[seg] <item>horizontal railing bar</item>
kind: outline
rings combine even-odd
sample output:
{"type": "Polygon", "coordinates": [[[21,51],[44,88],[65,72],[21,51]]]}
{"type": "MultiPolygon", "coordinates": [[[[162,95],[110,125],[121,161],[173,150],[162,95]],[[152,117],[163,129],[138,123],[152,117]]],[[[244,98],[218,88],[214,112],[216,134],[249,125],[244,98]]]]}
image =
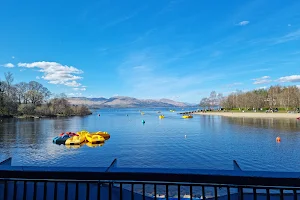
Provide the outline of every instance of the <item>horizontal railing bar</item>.
{"type": "Polygon", "coordinates": [[[52,179],[69,180],[67,179],[80,180],[110,180],[141,181],[168,182],[177,182],[200,183],[227,184],[246,186],[252,185],[271,186],[281,186],[300,187],[300,182],[299,177],[292,177],[288,178],[280,176],[276,177],[270,176],[272,177],[246,176],[241,174],[240,176],[234,175],[230,175],[202,174],[193,174],[163,173],[143,172],[145,173],[137,172],[101,172],[79,171],[75,173],[71,171],[31,171],[9,170],[0,170],[0,178],[10,178],[33,179],[43,179],[45,180],[52,179]]]}
{"type": "MultiPolygon", "coordinates": [[[[242,186],[240,185],[226,184],[221,184],[201,183],[197,183],[175,182],[165,182],[143,181],[127,181],[113,180],[115,181],[109,180],[90,180],[92,181],[86,180],[77,180],[63,179],[59,180],[55,179],[16,179],[18,178],[10,179],[1,179],[0,177],[0,181],[12,181],[41,182],[62,182],[62,183],[66,182],[70,182],[88,184],[86,183],[95,184],[108,184],[112,183],[116,184],[131,185],[131,184],[140,185],[144,184],[166,186],[164,185],[174,186],[181,185],[179,186],[186,187],[191,186],[195,187],[199,186],[212,187],[224,188],[229,187],[233,189],[237,189],[242,186]]],[[[288,191],[291,191],[296,189],[300,189],[300,187],[289,186],[271,186],[251,185],[244,185],[241,187],[250,189],[254,188],[258,190],[262,190],[266,189],[275,190],[284,189],[288,191]]]]}
{"type": "MultiPolygon", "coordinates": [[[[226,170],[218,170],[196,169],[181,169],[159,168],[111,168],[108,173],[141,173],[164,174],[171,174],[202,175],[211,175],[228,176],[251,177],[275,178],[300,178],[300,172],[280,172],[258,171],[248,171],[226,170]]],[[[78,167],[76,168],[72,167],[66,168],[68,167],[42,167],[20,166],[0,166],[0,173],[8,171],[15,172],[23,171],[30,172],[57,172],[61,173],[76,172],[75,175],[77,172],[92,173],[105,173],[107,168],[103,167],[97,168],[99,167],[78,167]]]]}

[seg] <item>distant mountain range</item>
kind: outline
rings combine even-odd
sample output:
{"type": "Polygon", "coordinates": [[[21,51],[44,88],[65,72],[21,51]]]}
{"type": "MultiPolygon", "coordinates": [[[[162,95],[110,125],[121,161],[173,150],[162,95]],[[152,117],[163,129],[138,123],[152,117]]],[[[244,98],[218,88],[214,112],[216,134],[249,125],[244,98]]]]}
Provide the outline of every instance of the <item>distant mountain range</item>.
{"type": "Polygon", "coordinates": [[[86,105],[90,107],[97,108],[125,108],[144,107],[181,107],[196,106],[191,104],[180,102],[175,101],[168,99],[161,99],[157,100],[151,99],[139,99],[130,97],[122,96],[115,96],[117,97],[105,98],[102,97],[98,98],[76,97],[72,97],[68,98],[68,100],[71,104],[80,105],[86,105]]]}

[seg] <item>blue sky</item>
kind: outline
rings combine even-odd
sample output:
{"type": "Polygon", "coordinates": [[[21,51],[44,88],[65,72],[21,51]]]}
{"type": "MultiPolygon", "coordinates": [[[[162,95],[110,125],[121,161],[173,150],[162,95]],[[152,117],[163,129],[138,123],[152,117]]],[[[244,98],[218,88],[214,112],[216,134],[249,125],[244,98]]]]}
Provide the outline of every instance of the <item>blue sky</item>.
{"type": "Polygon", "coordinates": [[[138,1],[139,0],[67,1],[52,0],[45,3],[37,0],[17,1],[1,1],[0,12],[0,76],[3,81],[3,73],[9,71],[14,74],[15,82],[35,80],[45,85],[54,93],[64,92],[70,96],[109,97],[117,95],[141,98],[168,98],[180,101],[196,103],[203,97],[208,95],[212,89],[227,95],[237,89],[245,91],[277,84],[286,85],[300,85],[300,0],[273,1],[269,0],[239,1],[164,0],[138,1]]]}

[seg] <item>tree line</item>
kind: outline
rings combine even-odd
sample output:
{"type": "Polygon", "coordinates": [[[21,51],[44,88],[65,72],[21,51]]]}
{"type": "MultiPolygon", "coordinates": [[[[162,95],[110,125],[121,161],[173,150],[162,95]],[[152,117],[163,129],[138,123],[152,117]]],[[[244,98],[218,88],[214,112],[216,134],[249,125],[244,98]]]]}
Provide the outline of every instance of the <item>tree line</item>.
{"type": "Polygon", "coordinates": [[[289,110],[297,110],[300,106],[300,88],[296,86],[284,86],[276,85],[270,87],[266,89],[256,89],[251,91],[243,92],[239,90],[228,95],[228,96],[224,97],[220,94],[220,98],[215,98],[217,93],[213,91],[211,96],[209,98],[203,98],[200,103],[200,106],[215,106],[217,105],[229,110],[236,109],[236,108],[245,110],[274,109],[276,108],[288,111],[289,110]],[[207,100],[208,99],[208,103],[204,104],[207,100]]]}
{"type": "Polygon", "coordinates": [[[91,113],[89,109],[84,105],[71,105],[68,101],[66,96],[62,94],[57,96],[53,98],[49,98],[54,95],[45,87],[41,84],[35,81],[25,82],[21,82],[14,85],[14,78],[12,73],[9,72],[4,74],[5,80],[0,81],[0,116],[63,116],[82,115],[86,115],[91,113]]]}
{"type": "Polygon", "coordinates": [[[224,98],[222,93],[218,93],[215,91],[213,91],[211,92],[209,97],[202,98],[200,102],[200,106],[204,108],[212,108],[220,105],[220,103],[223,99],[224,98]]]}

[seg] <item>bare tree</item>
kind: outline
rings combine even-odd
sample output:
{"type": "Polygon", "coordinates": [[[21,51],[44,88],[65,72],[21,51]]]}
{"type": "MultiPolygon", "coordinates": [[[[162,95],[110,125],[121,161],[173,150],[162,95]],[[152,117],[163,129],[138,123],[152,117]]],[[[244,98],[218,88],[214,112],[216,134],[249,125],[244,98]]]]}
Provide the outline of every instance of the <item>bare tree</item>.
{"type": "Polygon", "coordinates": [[[216,106],[217,102],[217,95],[216,91],[212,91],[210,94],[209,101],[210,99],[210,105],[212,106],[216,106]]]}
{"type": "Polygon", "coordinates": [[[210,107],[210,99],[208,98],[205,98],[201,99],[201,100],[199,105],[205,109],[210,107]]]}
{"type": "Polygon", "coordinates": [[[5,78],[6,82],[7,90],[6,89],[8,97],[10,97],[11,91],[11,87],[14,80],[13,74],[11,72],[7,72],[7,74],[5,71],[5,78]]]}

